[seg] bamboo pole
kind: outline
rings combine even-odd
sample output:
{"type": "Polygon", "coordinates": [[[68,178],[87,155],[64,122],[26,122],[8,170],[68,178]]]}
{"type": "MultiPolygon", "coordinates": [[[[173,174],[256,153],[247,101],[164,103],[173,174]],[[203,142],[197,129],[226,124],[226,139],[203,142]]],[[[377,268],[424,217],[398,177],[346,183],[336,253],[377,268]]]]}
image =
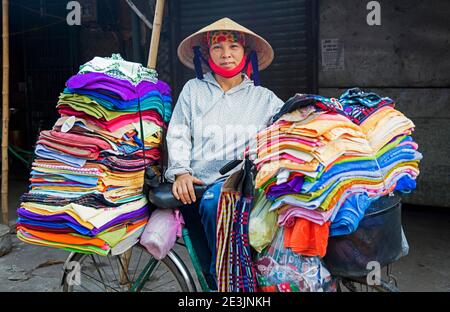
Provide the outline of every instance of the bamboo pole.
{"type": "Polygon", "coordinates": [[[157,0],[156,3],[154,20],[153,21],[153,26],[151,40],[147,67],[152,69],[156,69],[157,55],[158,49],[161,29],[162,21],[164,13],[164,6],[165,0],[157,0]]]}
{"type": "Polygon", "coordinates": [[[3,104],[2,115],[2,171],[1,192],[2,214],[2,222],[7,225],[9,225],[8,207],[8,173],[9,169],[8,158],[8,148],[9,126],[9,8],[8,0],[2,0],[2,26],[3,32],[2,36],[3,40],[3,74],[2,97],[3,104]]]}

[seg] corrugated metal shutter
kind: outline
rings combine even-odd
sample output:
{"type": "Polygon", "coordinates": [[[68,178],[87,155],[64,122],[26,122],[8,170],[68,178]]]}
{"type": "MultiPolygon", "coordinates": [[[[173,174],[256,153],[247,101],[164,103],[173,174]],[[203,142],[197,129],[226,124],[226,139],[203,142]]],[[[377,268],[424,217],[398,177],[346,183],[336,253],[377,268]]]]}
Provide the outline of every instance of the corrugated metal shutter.
{"type": "Polygon", "coordinates": [[[66,21],[66,16],[69,11],[66,8],[66,3],[56,0],[37,1],[21,0],[14,3],[13,7],[17,12],[17,18],[20,18],[20,30],[16,40],[22,40],[24,63],[24,74],[26,81],[26,96],[25,111],[27,138],[29,147],[35,144],[36,138],[39,130],[51,128],[58,117],[55,107],[59,94],[63,89],[66,81],[78,68],[75,62],[77,55],[77,49],[75,48],[77,28],[69,26],[66,21]],[[54,17],[60,17],[59,21],[54,17]],[[39,12],[43,13],[42,17],[39,12]]]}
{"type": "MultiPolygon", "coordinates": [[[[187,36],[207,25],[223,17],[228,17],[248,28],[265,38],[272,46],[275,52],[275,58],[272,64],[265,70],[261,74],[262,85],[274,91],[283,101],[298,92],[314,92],[316,88],[316,70],[315,61],[317,53],[316,46],[317,38],[314,34],[314,1],[300,0],[261,0],[257,1],[243,0],[212,1],[196,0],[179,0],[171,9],[172,26],[178,28],[173,32],[178,35],[174,43],[175,47],[187,36]]],[[[195,76],[194,72],[177,61],[177,69],[183,68],[181,72],[176,73],[176,93],[178,93],[185,82],[195,76]]],[[[176,59],[176,50],[173,55],[176,59]]]]}

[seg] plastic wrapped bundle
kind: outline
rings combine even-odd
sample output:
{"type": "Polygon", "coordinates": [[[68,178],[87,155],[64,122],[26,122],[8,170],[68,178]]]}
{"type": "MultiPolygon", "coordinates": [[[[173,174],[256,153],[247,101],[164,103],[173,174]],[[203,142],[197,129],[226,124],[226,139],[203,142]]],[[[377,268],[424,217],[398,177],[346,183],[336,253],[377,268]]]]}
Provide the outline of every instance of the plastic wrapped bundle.
{"type": "Polygon", "coordinates": [[[330,274],[321,261],[320,257],[306,257],[295,253],[289,248],[284,248],[284,228],[279,228],[271,245],[256,257],[255,262],[259,290],[265,292],[326,292],[336,291],[335,283],[330,274]]]}
{"type": "Polygon", "coordinates": [[[268,200],[266,198],[263,192],[259,191],[254,206],[250,214],[249,229],[249,236],[250,244],[257,252],[261,252],[264,248],[270,244],[276,231],[278,214],[277,213],[269,210],[272,203],[268,200]]]}

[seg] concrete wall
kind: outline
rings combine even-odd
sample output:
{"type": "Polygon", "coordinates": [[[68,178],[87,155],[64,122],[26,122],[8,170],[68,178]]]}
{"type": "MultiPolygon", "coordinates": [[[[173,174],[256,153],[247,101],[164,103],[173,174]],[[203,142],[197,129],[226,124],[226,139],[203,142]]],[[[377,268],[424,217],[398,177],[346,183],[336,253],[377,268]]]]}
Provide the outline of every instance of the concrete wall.
{"type": "Polygon", "coordinates": [[[394,1],[380,0],[381,10],[381,26],[369,26],[366,21],[366,17],[369,12],[365,7],[369,1],[361,0],[348,0],[342,1],[320,0],[320,39],[339,39],[344,46],[344,68],[336,70],[324,70],[322,63],[319,69],[319,94],[337,97],[348,88],[356,86],[373,91],[383,96],[388,96],[396,100],[398,109],[414,122],[416,126],[413,136],[424,156],[420,165],[421,173],[418,179],[418,188],[410,195],[406,196],[404,201],[415,204],[450,207],[450,110],[450,1],[442,0],[398,0],[394,1]]]}

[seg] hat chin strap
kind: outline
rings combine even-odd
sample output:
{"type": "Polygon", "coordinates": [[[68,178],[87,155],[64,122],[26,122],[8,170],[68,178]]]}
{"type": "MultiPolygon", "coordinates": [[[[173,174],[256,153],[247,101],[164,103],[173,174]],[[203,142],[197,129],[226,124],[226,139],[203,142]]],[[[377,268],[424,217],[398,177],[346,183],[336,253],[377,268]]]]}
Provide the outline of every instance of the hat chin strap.
{"type": "Polygon", "coordinates": [[[257,53],[252,50],[247,58],[245,54],[239,65],[235,68],[230,70],[224,69],[219,66],[213,62],[211,58],[207,60],[204,58],[200,50],[200,46],[196,46],[192,48],[194,52],[193,62],[195,67],[196,77],[202,80],[204,79],[201,61],[203,61],[213,72],[226,78],[230,78],[235,76],[238,74],[247,66],[246,70],[246,74],[250,77],[251,72],[253,71],[253,79],[255,87],[260,85],[258,64],[257,53]]]}

